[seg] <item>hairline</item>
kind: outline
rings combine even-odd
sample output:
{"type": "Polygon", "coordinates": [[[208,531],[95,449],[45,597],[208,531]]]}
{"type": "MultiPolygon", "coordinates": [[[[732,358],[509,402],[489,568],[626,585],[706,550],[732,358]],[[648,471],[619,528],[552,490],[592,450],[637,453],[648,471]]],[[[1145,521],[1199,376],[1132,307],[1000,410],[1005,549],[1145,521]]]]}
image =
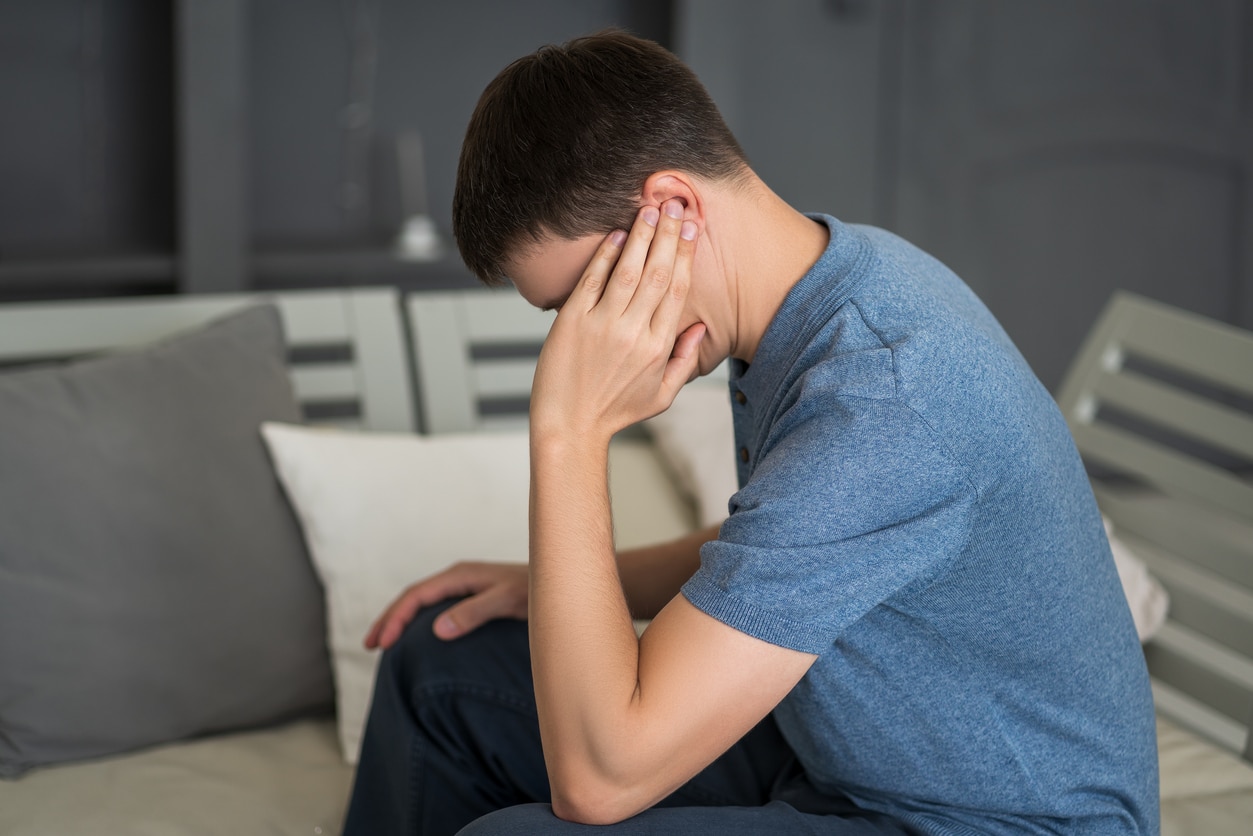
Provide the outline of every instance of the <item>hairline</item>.
{"type": "MultiPolygon", "coordinates": [[[[502,253],[499,264],[495,264],[491,282],[480,276],[487,284],[497,286],[508,283],[513,283],[506,270],[508,264],[531,257],[542,251],[548,243],[557,241],[574,242],[593,236],[607,236],[618,227],[558,230],[536,220],[516,233],[501,249],[502,253]]],[[[752,181],[753,171],[747,161],[738,159],[732,172],[710,175],[696,172],[680,167],[664,168],[657,171],[673,170],[702,181],[728,186],[737,191],[747,188],[752,181]]],[[[637,205],[631,209],[633,215],[642,204],[640,194],[635,197],[637,205]]]]}

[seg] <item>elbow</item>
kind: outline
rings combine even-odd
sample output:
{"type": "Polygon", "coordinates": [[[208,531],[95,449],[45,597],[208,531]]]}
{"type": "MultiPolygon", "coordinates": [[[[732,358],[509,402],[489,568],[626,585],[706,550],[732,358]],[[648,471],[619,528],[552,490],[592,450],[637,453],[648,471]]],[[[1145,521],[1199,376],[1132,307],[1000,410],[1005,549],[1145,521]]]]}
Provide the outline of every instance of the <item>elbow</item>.
{"type": "Polygon", "coordinates": [[[629,789],[613,786],[597,779],[581,776],[558,782],[552,782],[552,810],[556,817],[568,822],[586,825],[608,825],[620,822],[645,809],[647,805],[636,805],[633,794],[629,789]]]}
{"type": "Polygon", "coordinates": [[[564,821],[585,825],[606,825],[615,824],[628,818],[630,814],[617,810],[613,799],[584,793],[560,793],[554,790],[552,797],[552,809],[555,816],[564,821]]]}
{"type": "Polygon", "coordinates": [[[554,795],[552,805],[553,814],[563,821],[575,824],[598,826],[611,825],[623,821],[625,817],[615,816],[607,809],[599,805],[591,805],[576,801],[560,799],[554,795]]]}

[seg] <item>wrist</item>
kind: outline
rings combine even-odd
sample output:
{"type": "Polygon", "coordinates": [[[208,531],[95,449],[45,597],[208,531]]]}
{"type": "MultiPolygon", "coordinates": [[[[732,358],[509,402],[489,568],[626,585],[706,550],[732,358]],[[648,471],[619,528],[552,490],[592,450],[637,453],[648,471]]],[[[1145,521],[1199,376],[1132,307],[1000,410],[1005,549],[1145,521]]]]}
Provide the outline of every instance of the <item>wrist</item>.
{"type": "Polygon", "coordinates": [[[538,423],[533,420],[530,426],[530,447],[533,462],[538,457],[567,460],[573,458],[605,457],[613,434],[608,432],[598,432],[584,428],[575,428],[559,425],[538,423]]]}

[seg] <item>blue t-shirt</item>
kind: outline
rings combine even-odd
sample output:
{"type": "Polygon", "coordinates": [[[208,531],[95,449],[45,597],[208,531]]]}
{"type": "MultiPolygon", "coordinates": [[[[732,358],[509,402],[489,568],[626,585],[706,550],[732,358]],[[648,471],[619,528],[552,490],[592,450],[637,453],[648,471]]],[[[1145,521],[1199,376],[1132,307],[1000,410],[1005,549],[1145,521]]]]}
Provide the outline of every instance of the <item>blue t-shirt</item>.
{"type": "Polygon", "coordinates": [[[749,365],[732,361],[731,384],[740,484],[717,540],[703,546],[700,568],[682,590],[693,605],[744,633],[820,657],[773,714],[812,782],[933,834],[1006,833],[1157,834],[1158,778],[1153,708],[1145,664],[1089,483],[1060,411],[994,318],[962,281],[935,259],[890,233],[814,215],[831,229],[828,249],[788,295],[749,365]]]}

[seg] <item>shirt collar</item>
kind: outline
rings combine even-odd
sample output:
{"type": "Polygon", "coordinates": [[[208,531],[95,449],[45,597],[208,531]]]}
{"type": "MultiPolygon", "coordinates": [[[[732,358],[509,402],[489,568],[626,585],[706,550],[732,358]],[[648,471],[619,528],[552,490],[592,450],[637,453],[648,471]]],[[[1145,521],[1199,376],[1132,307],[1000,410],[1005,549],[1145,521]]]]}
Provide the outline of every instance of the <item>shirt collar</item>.
{"type": "Polygon", "coordinates": [[[871,254],[871,245],[862,233],[826,214],[806,215],[827,225],[830,236],[827,248],[805,275],[792,287],[759,343],[753,362],[749,364],[733,358],[730,363],[731,384],[745,394],[750,401],[764,406],[772,401],[776,391],[799,356],[836,311],[850,299],[867,273],[866,266],[871,254]]]}

